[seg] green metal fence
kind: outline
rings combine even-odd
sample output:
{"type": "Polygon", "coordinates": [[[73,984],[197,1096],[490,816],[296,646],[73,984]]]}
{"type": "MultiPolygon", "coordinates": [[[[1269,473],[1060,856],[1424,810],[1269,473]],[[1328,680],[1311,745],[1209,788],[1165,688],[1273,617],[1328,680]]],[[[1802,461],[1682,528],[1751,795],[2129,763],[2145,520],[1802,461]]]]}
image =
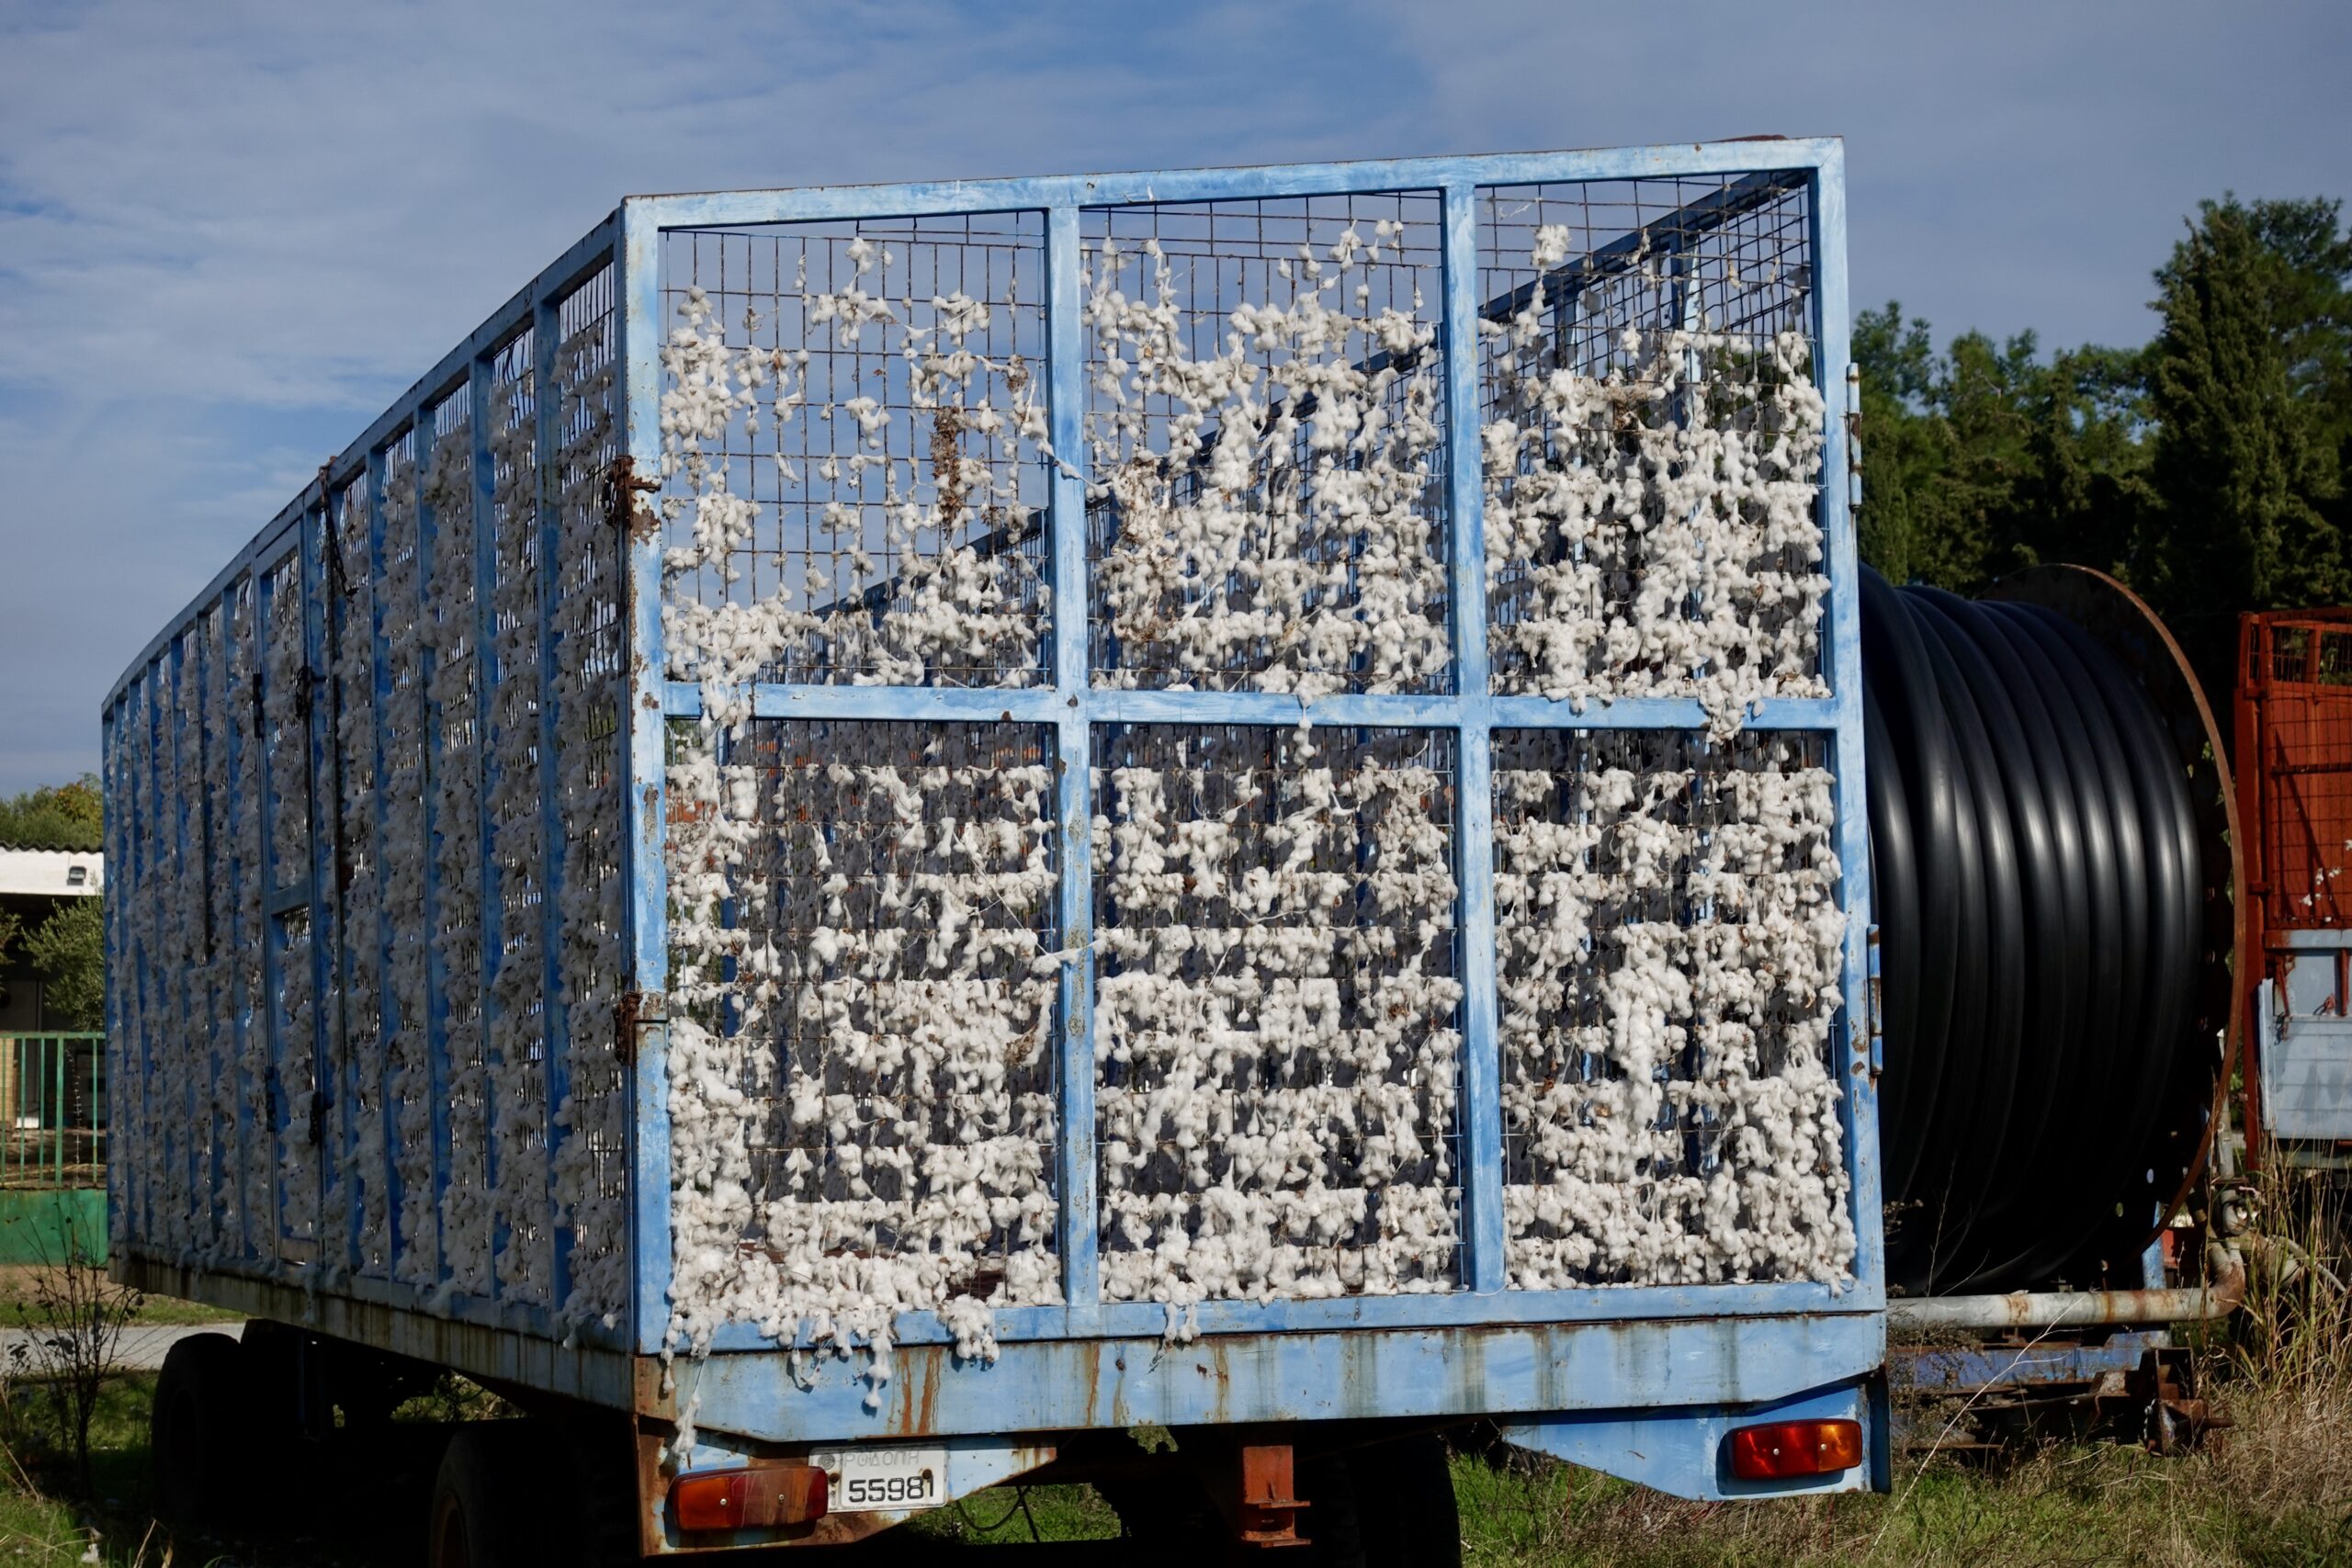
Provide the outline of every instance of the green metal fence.
{"type": "Polygon", "coordinates": [[[50,1265],[75,1256],[103,1262],[106,1249],[106,1169],[107,1130],[105,1035],[101,1032],[0,1033],[0,1265],[50,1265]]]}
{"type": "Polygon", "coordinates": [[[0,1129],[0,1190],[104,1189],[106,1180],[107,1133],[105,1034],[95,1032],[0,1035],[0,1115],[6,1115],[6,1129],[0,1129]]]}

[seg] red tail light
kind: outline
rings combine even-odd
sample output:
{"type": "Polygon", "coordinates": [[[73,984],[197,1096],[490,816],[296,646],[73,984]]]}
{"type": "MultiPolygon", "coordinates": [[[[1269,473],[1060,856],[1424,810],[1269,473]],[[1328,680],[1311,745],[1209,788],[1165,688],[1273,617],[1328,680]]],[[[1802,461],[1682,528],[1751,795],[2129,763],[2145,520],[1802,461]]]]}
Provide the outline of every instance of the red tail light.
{"type": "Polygon", "coordinates": [[[1849,1418],[1781,1422],[1735,1429],[1729,1437],[1731,1471],[1738,1480],[1772,1481],[1835,1473],[1856,1467],[1862,1463],[1861,1434],[1859,1423],[1849,1418]]]}
{"type": "Polygon", "coordinates": [[[823,1517],[829,1508],[829,1484],[826,1472],[807,1464],[786,1463],[729,1471],[702,1472],[681,1477],[670,1488],[670,1503],[674,1523],[682,1534],[804,1525],[823,1517]]]}

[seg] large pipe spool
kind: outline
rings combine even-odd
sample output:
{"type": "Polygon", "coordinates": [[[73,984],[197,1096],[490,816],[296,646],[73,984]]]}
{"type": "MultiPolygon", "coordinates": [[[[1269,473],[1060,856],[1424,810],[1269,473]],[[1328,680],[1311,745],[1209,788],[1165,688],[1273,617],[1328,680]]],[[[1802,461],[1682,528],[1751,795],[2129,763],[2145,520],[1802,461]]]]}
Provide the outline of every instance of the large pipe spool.
{"type": "Polygon", "coordinates": [[[1866,569],[1861,598],[1869,795],[1885,1045],[1881,1110],[1890,1287],[1907,1295],[2137,1281],[2136,1261],[2184,1197],[2206,1154],[2229,1009],[2231,807],[2222,740],[2179,650],[2148,607],[2112,580],[2080,568],[2040,568],[2006,581],[1981,602],[1923,587],[1896,589],[1866,569]]]}

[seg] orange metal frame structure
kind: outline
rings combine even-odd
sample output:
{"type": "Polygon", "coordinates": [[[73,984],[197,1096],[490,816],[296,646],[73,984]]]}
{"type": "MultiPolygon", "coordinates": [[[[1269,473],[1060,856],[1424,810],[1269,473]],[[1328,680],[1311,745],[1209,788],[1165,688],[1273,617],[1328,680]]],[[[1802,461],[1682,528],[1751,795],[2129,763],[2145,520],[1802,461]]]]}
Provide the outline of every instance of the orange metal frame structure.
{"type": "Polygon", "coordinates": [[[2245,886],[2237,902],[2241,962],[2237,976],[2244,1122],[2249,1162],[2259,1161],[2264,1122],[2257,1052],[2259,984],[2282,976],[2286,931],[2352,927],[2352,608],[2247,613],[2243,615],[2234,717],[2235,773],[2245,886]]]}

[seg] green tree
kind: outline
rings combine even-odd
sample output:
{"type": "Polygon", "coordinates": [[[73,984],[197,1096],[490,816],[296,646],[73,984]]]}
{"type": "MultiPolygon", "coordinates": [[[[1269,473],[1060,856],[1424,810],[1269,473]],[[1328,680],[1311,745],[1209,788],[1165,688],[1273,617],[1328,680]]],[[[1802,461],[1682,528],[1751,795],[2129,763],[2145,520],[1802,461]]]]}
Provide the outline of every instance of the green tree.
{"type": "Polygon", "coordinates": [[[1996,553],[1996,565],[2010,569],[2055,561],[2091,566],[2132,583],[2143,577],[2146,526],[2154,494],[2149,479],[2143,351],[2086,346],[2060,354],[2032,375],[2025,398],[2027,431],[2023,465],[1996,553]]]}
{"type": "Polygon", "coordinates": [[[1963,333],[1940,355],[1932,349],[1928,324],[1892,304],[1857,317],[1853,350],[1862,378],[1861,423],[1865,502],[1860,524],[1863,557],[1896,581],[1921,581],[1973,594],[2005,573],[2050,559],[2076,560],[2128,575],[2145,502],[2143,428],[2136,353],[2086,346],[2044,362],[2030,332],[1998,343],[1981,333],[1963,333]]]}
{"type": "Polygon", "coordinates": [[[102,797],[96,775],[85,775],[74,783],[31,790],[0,801],[0,845],[28,849],[98,851],[103,843],[102,797]]]}
{"type": "Polygon", "coordinates": [[[2352,243],[2337,234],[2337,205],[2330,202],[2258,202],[2251,204],[2208,202],[2157,276],[2162,329],[2147,354],[2147,412],[2154,429],[2150,477],[2156,506],[2148,549],[2151,596],[2210,678],[2226,678],[2237,613],[2252,608],[2289,608],[2341,602],[2352,589],[2342,490],[2348,405],[2346,284],[2352,279],[2352,243]]]}
{"type": "Polygon", "coordinates": [[[67,900],[24,940],[26,956],[43,980],[43,1006],[65,1029],[94,1030],[103,1027],[105,993],[104,920],[100,897],[77,897],[67,900]]]}
{"type": "Polygon", "coordinates": [[[1932,536],[1925,498],[1943,466],[1947,446],[1928,412],[1939,389],[1940,369],[1924,320],[1904,318],[1899,302],[1890,301],[1882,310],[1861,310],[1854,323],[1851,353],[1860,378],[1860,423],[1864,503],[1857,520],[1861,555],[1894,581],[1945,579],[1929,558],[1943,542],[1932,536]]]}

